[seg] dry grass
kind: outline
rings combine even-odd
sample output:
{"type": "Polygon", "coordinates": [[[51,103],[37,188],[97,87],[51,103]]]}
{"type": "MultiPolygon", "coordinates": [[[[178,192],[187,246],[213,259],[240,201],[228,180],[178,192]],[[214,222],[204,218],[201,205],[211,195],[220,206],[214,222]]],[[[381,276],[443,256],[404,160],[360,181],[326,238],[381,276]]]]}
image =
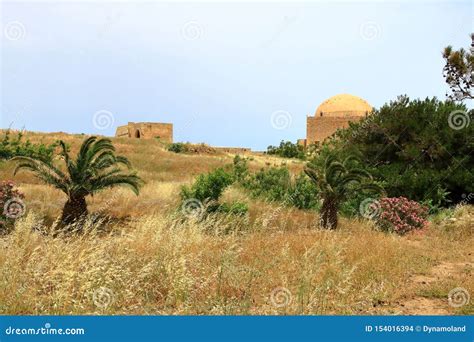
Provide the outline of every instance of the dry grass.
{"type": "MultiPolygon", "coordinates": [[[[146,141],[115,140],[119,152],[127,155],[147,183],[139,198],[124,189],[108,191],[89,199],[90,210],[126,219],[114,224],[106,234],[102,229],[103,223],[90,223],[85,234],[75,236],[53,237],[50,231],[51,224],[59,214],[65,199],[61,193],[39,183],[26,173],[15,179],[25,195],[29,213],[18,221],[13,233],[0,239],[0,314],[332,314],[387,314],[400,313],[404,302],[417,297],[442,300],[448,313],[474,313],[472,304],[455,309],[447,304],[447,295],[454,287],[462,287],[474,296],[473,270],[467,265],[440,275],[436,281],[425,284],[414,281],[414,277],[431,274],[438,264],[456,265],[472,262],[474,211],[472,207],[457,208],[453,217],[438,217],[424,233],[402,237],[378,232],[369,222],[342,219],[340,230],[328,232],[315,229],[317,213],[281,207],[273,204],[251,199],[238,188],[230,188],[224,195],[224,199],[237,199],[249,203],[250,212],[247,218],[213,217],[204,221],[184,220],[176,213],[179,202],[178,193],[181,185],[191,181],[195,174],[231,163],[232,155],[201,156],[197,155],[179,155],[165,151],[157,141],[146,141]]],[[[256,155],[251,164],[254,169],[281,161],[256,155]]],[[[9,178],[12,166],[7,163],[0,165],[0,178],[9,178]]],[[[75,149],[83,136],[65,136],[75,149]]],[[[58,137],[32,134],[32,139],[53,140],[58,137]]],[[[301,164],[288,162],[293,171],[299,171],[301,164]]],[[[430,307],[414,313],[430,314],[430,307]]]]}

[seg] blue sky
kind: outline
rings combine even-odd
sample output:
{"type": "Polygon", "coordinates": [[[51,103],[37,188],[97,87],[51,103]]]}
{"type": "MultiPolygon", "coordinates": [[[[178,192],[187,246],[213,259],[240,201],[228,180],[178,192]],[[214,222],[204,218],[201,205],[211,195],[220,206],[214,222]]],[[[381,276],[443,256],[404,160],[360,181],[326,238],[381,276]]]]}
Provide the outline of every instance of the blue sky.
{"type": "Polygon", "coordinates": [[[474,19],[472,1],[450,2],[303,2],[223,3],[77,2],[2,2],[1,71],[1,127],[25,128],[34,131],[82,133],[113,135],[116,127],[130,121],[173,122],[176,141],[204,142],[216,146],[242,146],[260,150],[283,139],[295,141],[306,136],[306,115],[312,115],[320,102],[335,94],[350,93],[364,98],[376,108],[402,94],[417,97],[436,96],[444,99],[447,88],[443,80],[441,51],[445,45],[468,47],[474,19]]]}

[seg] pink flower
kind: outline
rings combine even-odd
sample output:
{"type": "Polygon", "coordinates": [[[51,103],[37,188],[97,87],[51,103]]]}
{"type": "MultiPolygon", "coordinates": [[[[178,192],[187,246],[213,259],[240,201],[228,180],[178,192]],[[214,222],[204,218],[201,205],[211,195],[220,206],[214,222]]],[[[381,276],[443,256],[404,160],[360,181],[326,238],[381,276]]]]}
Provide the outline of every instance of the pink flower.
{"type": "Polygon", "coordinates": [[[411,201],[404,197],[399,197],[397,198],[383,198],[379,201],[380,203],[381,213],[378,219],[377,223],[383,230],[394,231],[400,234],[404,234],[410,231],[419,230],[425,227],[428,222],[426,219],[428,212],[427,208],[414,201],[411,201]]]}

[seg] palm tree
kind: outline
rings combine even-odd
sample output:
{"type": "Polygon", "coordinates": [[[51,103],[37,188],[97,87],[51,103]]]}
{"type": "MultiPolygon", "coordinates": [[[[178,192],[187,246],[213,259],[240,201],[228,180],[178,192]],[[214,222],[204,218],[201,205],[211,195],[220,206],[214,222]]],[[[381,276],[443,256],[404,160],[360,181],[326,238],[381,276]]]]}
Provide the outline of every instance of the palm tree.
{"type": "Polygon", "coordinates": [[[324,166],[318,170],[310,166],[304,171],[315,184],[321,194],[323,201],[321,212],[320,224],[322,228],[329,229],[336,229],[338,222],[338,213],[340,204],[346,200],[352,193],[359,191],[371,191],[383,194],[384,190],[378,185],[373,183],[371,175],[365,170],[355,167],[355,163],[358,159],[354,156],[349,156],[341,163],[336,156],[329,156],[326,160],[324,166]]]}
{"type": "Polygon", "coordinates": [[[66,144],[62,141],[58,142],[60,149],[59,157],[64,160],[66,168],[65,173],[52,162],[29,157],[20,156],[10,159],[19,162],[14,171],[15,176],[19,170],[25,169],[34,172],[35,176],[47,184],[51,185],[65,193],[68,199],[64,206],[62,214],[61,221],[64,225],[69,225],[88,215],[87,204],[85,198],[107,188],[118,186],[128,186],[137,196],[144,181],[134,173],[124,173],[119,166],[123,164],[130,169],[131,165],[127,158],[115,155],[115,149],[110,139],[93,137],[88,138],[83,142],[75,161],[71,160],[66,144]]]}

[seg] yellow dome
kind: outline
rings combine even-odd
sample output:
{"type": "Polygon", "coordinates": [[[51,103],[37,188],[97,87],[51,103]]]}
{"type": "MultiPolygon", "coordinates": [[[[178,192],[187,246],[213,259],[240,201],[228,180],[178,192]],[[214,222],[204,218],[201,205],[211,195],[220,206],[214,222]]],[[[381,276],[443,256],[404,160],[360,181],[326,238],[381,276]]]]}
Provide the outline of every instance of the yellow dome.
{"type": "Polygon", "coordinates": [[[336,117],[348,117],[346,116],[355,117],[364,116],[372,111],[372,106],[368,102],[361,98],[353,95],[347,94],[339,94],[331,97],[322,103],[320,105],[315,112],[315,116],[336,117]]]}

